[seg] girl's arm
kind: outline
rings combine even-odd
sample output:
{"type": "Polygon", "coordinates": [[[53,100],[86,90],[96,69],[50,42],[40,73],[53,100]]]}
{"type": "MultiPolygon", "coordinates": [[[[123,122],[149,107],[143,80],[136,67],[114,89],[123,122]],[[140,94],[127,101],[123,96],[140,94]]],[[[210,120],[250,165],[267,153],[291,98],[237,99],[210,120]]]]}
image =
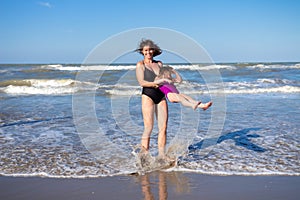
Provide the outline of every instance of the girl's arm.
{"type": "Polygon", "coordinates": [[[175,79],[174,77],[173,82],[180,83],[182,82],[182,79],[179,73],[174,69],[173,68],[172,73],[175,74],[175,79]]]}
{"type": "Polygon", "coordinates": [[[158,78],[158,76],[155,80],[155,84],[156,83],[159,85],[163,85],[161,84],[168,82],[166,83],[171,83],[174,81],[169,79],[163,78],[158,78]]]}

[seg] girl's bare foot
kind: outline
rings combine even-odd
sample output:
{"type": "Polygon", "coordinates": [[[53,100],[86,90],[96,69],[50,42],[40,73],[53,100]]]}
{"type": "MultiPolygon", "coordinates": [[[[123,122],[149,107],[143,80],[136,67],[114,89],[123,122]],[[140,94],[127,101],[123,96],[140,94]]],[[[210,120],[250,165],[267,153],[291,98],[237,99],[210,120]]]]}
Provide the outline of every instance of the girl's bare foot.
{"type": "Polygon", "coordinates": [[[197,107],[204,109],[202,110],[207,110],[212,104],[211,100],[210,102],[204,104],[202,103],[197,107]]]}
{"type": "Polygon", "coordinates": [[[193,107],[194,111],[195,110],[200,106],[201,102],[201,101],[197,102],[196,103],[193,107]]]}

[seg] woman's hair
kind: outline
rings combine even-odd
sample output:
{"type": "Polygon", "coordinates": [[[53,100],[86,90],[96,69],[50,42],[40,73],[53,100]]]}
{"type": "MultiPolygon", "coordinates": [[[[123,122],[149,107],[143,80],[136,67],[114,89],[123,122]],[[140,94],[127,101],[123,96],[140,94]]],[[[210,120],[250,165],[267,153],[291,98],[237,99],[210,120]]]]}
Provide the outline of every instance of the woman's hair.
{"type": "Polygon", "coordinates": [[[162,52],[159,46],[152,41],[153,40],[147,39],[142,39],[139,45],[138,49],[136,49],[136,51],[143,55],[143,51],[142,53],[144,47],[147,46],[148,46],[152,49],[154,50],[153,57],[154,57],[161,54],[162,52]]]}

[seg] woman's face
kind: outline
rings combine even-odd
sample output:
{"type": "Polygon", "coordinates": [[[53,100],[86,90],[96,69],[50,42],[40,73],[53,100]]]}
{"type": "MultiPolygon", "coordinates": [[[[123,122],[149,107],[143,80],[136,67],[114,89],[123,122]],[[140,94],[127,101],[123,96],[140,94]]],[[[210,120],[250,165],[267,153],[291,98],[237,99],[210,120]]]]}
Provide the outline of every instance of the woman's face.
{"type": "Polygon", "coordinates": [[[153,56],[154,50],[149,46],[144,46],[142,52],[145,58],[153,58],[153,56]]]}

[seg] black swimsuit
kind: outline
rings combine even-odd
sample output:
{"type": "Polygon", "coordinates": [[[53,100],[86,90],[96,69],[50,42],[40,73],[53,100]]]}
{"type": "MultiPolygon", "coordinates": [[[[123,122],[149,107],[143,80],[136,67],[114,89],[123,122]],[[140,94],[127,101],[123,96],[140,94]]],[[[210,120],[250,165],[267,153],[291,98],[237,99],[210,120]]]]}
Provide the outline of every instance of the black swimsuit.
{"type": "MultiPolygon", "coordinates": [[[[146,95],[152,99],[155,104],[161,103],[160,102],[165,96],[165,94],[161,92],[159,88],[147,87],[143,87],[142,92],[142,94],[146,95]]],[[[152,71],[145,67],[144,76],[144,78],[146,81],[153,82],[156,77],[156,74],[152,71]]]]}

